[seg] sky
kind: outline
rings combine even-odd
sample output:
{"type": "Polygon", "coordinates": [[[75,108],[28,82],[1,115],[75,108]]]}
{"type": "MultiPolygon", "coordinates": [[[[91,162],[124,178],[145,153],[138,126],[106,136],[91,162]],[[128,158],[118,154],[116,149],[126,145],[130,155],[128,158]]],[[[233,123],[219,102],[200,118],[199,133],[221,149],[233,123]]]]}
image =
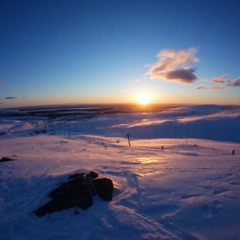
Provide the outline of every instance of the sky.
{"type": "Polygon", "coordinates": [[[145,96],[151,103],[235,104],[240,104],[240,0],[126,0],[84,0],[0,0],[0,108],[20,106],[54,104],[99,103],[126,103],[137,102],[145,96]]]}

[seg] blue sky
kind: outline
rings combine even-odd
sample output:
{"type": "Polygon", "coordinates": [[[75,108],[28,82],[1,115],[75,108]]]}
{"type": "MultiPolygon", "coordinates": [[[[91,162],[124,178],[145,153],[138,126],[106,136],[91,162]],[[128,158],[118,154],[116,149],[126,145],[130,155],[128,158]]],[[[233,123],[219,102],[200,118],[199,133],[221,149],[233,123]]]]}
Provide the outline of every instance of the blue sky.
{"type": "Polygon", "coordinates": [[[148,95],[151,102],[166,103],[197,103],[238,104],[240,95],[240,0],[158,0],[134,1],[114,0],[110,1],[44,0],[39,1],[35,0],[0,0],[0,107],[65,103],[111,103],[136,102],[141,95],[148,95]]]}

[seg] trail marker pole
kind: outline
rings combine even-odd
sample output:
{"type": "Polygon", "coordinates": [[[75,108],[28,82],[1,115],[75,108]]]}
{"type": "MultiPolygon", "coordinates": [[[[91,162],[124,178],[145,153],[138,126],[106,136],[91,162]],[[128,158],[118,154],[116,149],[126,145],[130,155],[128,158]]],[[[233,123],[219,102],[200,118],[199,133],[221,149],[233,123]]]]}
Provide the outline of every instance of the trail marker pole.
{"type": "Polygon", "coordinates": [[[131,147],[130,140],[130,138],[131,134],[128,134],[126,135],[128,139],[128,143],[129,147],[131,147]]]}

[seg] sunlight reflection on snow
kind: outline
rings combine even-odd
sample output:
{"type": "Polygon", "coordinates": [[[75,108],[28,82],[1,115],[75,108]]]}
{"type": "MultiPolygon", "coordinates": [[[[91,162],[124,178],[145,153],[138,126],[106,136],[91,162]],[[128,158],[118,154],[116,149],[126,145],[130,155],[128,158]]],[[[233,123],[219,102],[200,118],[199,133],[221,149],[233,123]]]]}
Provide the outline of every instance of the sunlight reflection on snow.
{"type": "Polygon", "coordinates": [[[141,169],[135,171],[137,172],[139,176],[144,177],[148,177],[154,175],[159,175],[164,173],[164,169],[162,166],[164,163],[163,159],[156,158],[144,156],[145,157],[138,157],[137,159],[142,165],[141,164],[141,169]]]}
{"type": "Polygon", "coordinates": [[[137,160],[143,164],[151,163],[156,162],[157,162],[157,160],[149,157],[138,157],[137,160]]]}

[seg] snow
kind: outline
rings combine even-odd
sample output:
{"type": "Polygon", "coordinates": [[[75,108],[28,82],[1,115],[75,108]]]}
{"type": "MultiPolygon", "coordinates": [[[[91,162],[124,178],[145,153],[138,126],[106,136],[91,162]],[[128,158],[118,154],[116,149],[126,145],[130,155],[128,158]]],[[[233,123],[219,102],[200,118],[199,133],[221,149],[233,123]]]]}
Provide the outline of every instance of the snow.
{"type": "Polygon", "coordinates": [[[25,118],[4,116],[0,118],[0,157],[11,157],[17,161],[0,163],[0,240],[61,239],[163,239],[239,239],[240,231],[240,116],[239,109],[228,109],[213,105],[201,106],[188,106],[158,113],[141,113],[111,114],[89,119],[81,119],[77,117],[71,121],[63,118],[53,119],[34,117],[25,118]],[[114,199],[108,203],[95,196],[93,206],[75,216],[74,210],[69,209],[39,218],[32,212],[48,201],[48,193],[59,183],[66,180],[70,173],[93,170],[99,173],[100,177],[110,177],[114,183],[114,199]],[[126,134],[130,133],[131,147],[128,147],[126,134]],[[231,155],[234,148],[236,155],[231,155]]]}

